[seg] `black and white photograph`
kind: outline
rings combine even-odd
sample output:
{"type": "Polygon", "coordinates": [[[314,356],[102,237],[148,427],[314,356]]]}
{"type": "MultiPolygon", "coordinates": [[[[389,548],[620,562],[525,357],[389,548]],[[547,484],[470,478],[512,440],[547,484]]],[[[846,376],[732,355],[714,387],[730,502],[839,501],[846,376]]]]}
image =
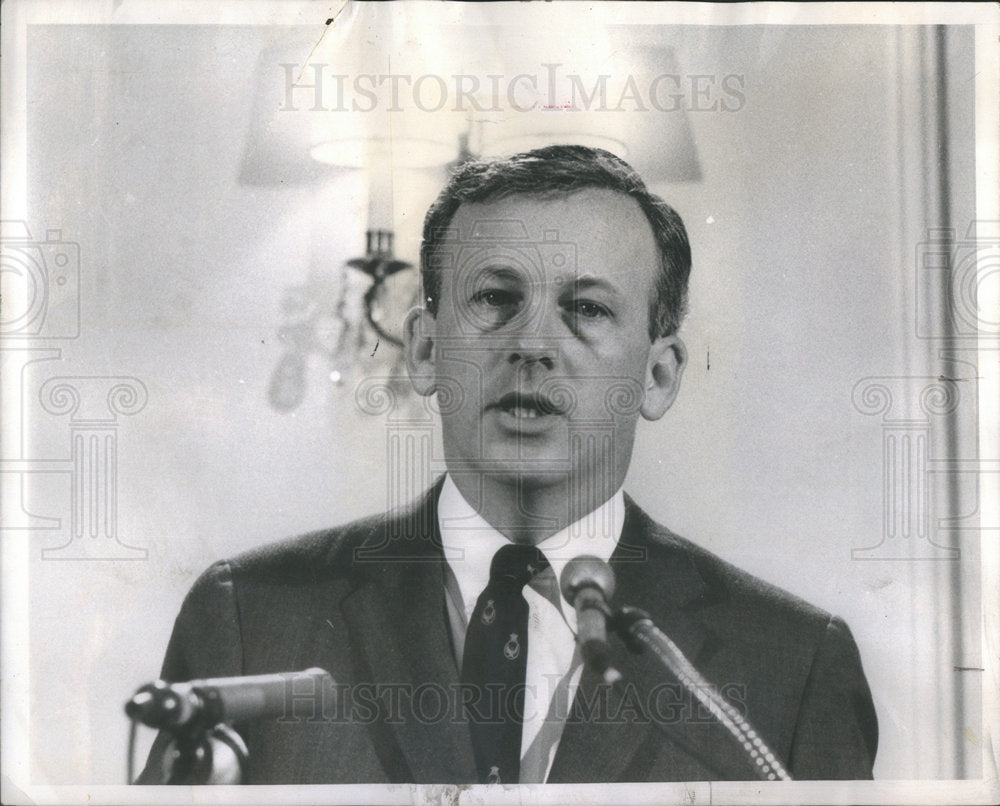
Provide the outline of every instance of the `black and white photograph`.
{"type": "Polygon", "coordinates": [[[0,9],[2,177],[0,636],[0,801],[11,804],[336,803],[464,804],[995,803],[1000,797],[1000,483],[1000,12],[995,4],[204,0],[7,0],[0,9]]]}

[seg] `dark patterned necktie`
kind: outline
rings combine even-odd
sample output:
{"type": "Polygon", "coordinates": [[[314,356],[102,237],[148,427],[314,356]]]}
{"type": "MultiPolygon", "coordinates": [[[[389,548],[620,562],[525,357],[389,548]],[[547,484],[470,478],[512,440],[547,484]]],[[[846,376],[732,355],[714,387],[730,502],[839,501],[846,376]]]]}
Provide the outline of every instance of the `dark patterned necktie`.
{"type": "Polygon", "coordinates": [[[542,552],[532,546],[511,543],[498,550],[492,559],[489,584],[478,599],[466,632],[461,681],[480,783],[518,783],[520,770],[521,736],[524,717],[527,640],[529,607],[522,594],[523,587],[531,578],[549,566],[542,552]]]}

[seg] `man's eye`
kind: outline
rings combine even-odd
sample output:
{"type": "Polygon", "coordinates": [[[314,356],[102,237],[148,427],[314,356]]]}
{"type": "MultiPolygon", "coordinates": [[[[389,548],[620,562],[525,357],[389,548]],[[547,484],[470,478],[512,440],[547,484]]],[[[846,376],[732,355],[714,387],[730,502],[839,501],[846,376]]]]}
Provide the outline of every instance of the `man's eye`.
{"type": "Polygon", "coordinates": [[[605,306],[595,302],[584,300],[577,300],[571,306],[571,310],[577,315],[587,319],[597,319],[610,317],[611,313],[605,306]]]}
{"type": "Polygon", "coordinates": [[[519,304],[520,298],[518,294],[514,292],[498,289],[484,289],[473,295],[472,300],[475,304],[493,308],[498,308],[515,306],[519,304]]]}

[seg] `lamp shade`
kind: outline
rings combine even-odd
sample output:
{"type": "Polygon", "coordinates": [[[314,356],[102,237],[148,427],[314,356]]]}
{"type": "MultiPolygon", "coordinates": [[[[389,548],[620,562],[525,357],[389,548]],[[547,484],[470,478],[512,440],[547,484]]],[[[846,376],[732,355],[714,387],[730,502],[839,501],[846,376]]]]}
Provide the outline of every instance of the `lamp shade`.
{"type": "Polygon", "coordinates": [[[701,176],[689,119],[676,87],[681,77],[671,43],[636,37],[634,27],[613,25],[577,6],[573,14],[557,8],[545,9],[546,18],[571,24],[511,24],[506,4],[374,3],[353,2],[318,37],[316,29],[291,29],[287,37],[262,53],[256,69],[253,113],[240,178],[245,184],[273,184],[317,178],[336,168],[388,169],[444,166],[456,158],[460,135],[469,135],[471,151],[491,157],[555,143],[575,143],[602,147],[625,158],[650,181],[692,181],[701,176]]]}
{"type": "Polygon", "coordinates": [[[484,129],[482,146],[484,155],[499,156],[557,143],[586,145],[606,149],[628,161],[649,182],[697,181],[702,175],[686,106],[687,98],[674,50],[669,44],[635,43],[628,27],[608,25],[591,28],[590,35],[521,33],[508,38],[518,42],[518,54],[511,54],[525,66],[535,63],[535,72],[521,71],[524,76],[516,90],[519,111],[494,115],[484,129]]]}
{"type": "Polygon", "coordinates": [[[444,166],[456,158],[460,135],[469,133],[474,111],[485,104],[485,94],[475,83],[478,75],[501,69],[488,25],[466,28],[476,17],[475,8],[457,15],[439,4],[405,3],[349,3],[318,39],[315,28],[291,29],[286,37],[260,55],[255,74],[253,112],[239,181],[245,184],[267,184],[314,179],[338,168],[366,168],[387,163],[400,169],[444,166]]]}

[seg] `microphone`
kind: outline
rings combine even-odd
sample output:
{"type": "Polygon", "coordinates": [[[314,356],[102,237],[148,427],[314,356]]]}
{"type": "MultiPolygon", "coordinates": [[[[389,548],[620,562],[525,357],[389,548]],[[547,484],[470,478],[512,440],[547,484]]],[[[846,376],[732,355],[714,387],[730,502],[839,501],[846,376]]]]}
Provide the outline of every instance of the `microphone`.
{"type": "Polygon", "coordinates": [[[560,591],[567,602],[574,607],[577,617],[577,638],[584,660],[593,671],[602,677],[605,683],[612,684],[620,680],[622,676],[618,670],[610,666],[610,652],[607,639],[607,618],[612,614],[608,602],[615,588],[614,574],[608,564],[593,556],[581,555],[570,560],[563,569],[560,579],[560,591]]]}
{"type": "Polygon", "coordinates": [[[159,680],[141,687],[125,706],[126,716],[153,728],[175,731],[211,727],[220,723],[242,722],[290,715],[296,703],[322,703],[323,690],[334,683],[326,670],[315,667],[303,671],[263,675],[206,679],[172,684],[159,680]]]}

